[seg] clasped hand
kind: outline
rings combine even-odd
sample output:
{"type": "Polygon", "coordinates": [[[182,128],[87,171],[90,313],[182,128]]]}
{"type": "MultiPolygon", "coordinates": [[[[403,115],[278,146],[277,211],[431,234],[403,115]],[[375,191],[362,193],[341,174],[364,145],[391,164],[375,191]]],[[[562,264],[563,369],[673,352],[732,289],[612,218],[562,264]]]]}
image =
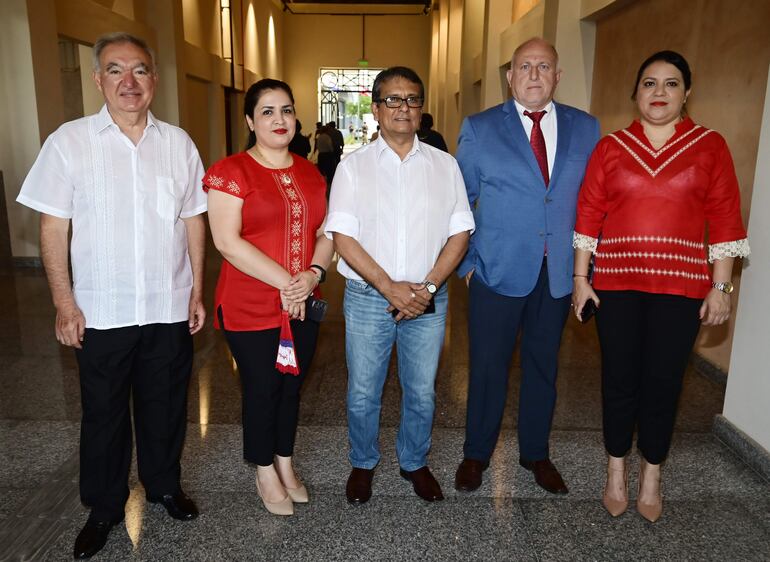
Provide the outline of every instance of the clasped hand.
{"type": "Polygon", "coordinates": [[[397,322],[403,319],[413,319],[422,314],[423,314],[430,302],[431,297],[424,285],[417,283],[401,282],[392,282],[384,295],[390,304],[387,309],[388,312],[399,311],[394,320],[397,322]]]}
{"type": "Polygon", "coordinates": [[[293,276],[287,285],[280,290],[282,308],[287,311],[291,319],[305,320],[305,302],[315,288],[318,284],[318,279],[316,275],[313,271],[303,271],[293,276]]]}

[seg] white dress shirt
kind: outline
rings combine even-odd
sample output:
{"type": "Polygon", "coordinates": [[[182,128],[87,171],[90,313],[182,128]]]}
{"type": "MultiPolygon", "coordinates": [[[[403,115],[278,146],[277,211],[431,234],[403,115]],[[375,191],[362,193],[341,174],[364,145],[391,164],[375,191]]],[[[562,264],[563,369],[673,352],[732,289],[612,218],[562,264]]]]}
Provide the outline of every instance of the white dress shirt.
{"type": "MultiPolygon", "coordinates": [[[[556,111],[553,102],[549,102],[543,109],[547,112],[542,118],[540,122],[541,129],[545,140],[549,175],[551,178],[556,153],[558,128],[557,125],[556,111]]],[[[524,114],[526,108],[514,100],[515,105],[528,139],[530,139],[533,126],[533,120],[524,114]]]]}
{"type": "MultiPolygon", "coordinates": [[[[352,237],[360,243],[363,248],[394,281],[422,282],[433,267],[448,238],[457,233],[474,230],[474,222],[460,169],[454,157],[419,141],[416,135],[413,147],[403,162],[380,135],[375,142],[365,145],[345,158],[338,167],[333,180],[325,232],[330,239],[334,231],[352,237]]],[[[341,259],[337,269],[345,278],[361,280],[360,276],[341,259]]]]}
{"type": "Polygon", "coordinates": [[[183,130],[155,119],[150,113],[141,139],[136,146],[120,131],[105,106],[99,113],[64,124],[47,139],[23,185],[17,201],[42,213],[72,220],[71,254],[74,297],[85,318],[87,328],[106,329],[127,326],[186,321],[193,279],[183,219],[206,212],[206,197],[200,185],[204,172],[196,147],[183,130]]]}

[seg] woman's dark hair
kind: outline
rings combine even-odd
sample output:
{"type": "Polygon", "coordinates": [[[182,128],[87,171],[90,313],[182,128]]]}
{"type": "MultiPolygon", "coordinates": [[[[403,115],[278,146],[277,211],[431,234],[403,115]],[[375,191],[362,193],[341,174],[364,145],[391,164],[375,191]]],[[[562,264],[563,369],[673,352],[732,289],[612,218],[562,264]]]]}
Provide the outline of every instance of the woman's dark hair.
{"type": "Polygon", "coordinates": [[[631,99],[636,101],[636,92],[644,71],[653,63],[661,61],[675,66],[681,73],[683,78],[685,91],[689,90],[691,86],[691,71],[688,63],[682,55],[674,51],[664,50],[653,54],[644,61],[639,68],[633,88],[631,99]]]}
{"type": "Polygon", "coordinates": [[[372,100],[376,103],[381,100],[381,88],[383,83],[391,79],[399,77],[418,85],[420,90],[420,97],[424,98],[424,86],[422,81],[416,72],[408,67],[398,66],[394,66],[381,71],[375,78],[372,88],[372,100]]]}
{"type": "MultiPolygon", "coordinates": [[[[289,85],[283,81],[267,78],[258,81],[250,86],[245,95],[244,100],[244,115],[253,119],[254,110],[259,100],[265,92],[275,90],[283,90],[288,96],[292,104],[295,103],[292,91],[289,85]]],[[[246,148],[247,150],[256,144],[256,135],[252,130],[249,134],[246,148]]]]}

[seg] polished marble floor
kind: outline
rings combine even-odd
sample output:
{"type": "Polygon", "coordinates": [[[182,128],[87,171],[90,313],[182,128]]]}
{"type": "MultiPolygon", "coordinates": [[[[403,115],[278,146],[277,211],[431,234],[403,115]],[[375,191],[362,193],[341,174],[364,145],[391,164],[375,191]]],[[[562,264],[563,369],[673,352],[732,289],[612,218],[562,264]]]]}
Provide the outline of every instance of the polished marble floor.
{"type": "MultiPolygon", "coordinates": [[[[373,499],[365,506],[352,506],[345,501],[344,486],[348,471],[344,398],[346,381],[340,277],[332,272],[325,291],[332,310],[323,325],[317,354],[303,393],[295,461],[311,493],[311,504],[298,506],[293,518],[271,517],[260,505],[255,491],[253,470],[241,460],[240,397],[238,376],[221,335],[209,327],[196,337],[196,358],[190,387],[188,436],[183,461],[183,487],[198,503],[202,515],[192,523],[179,523],[167,517],[161,508],[145,503],[143,490],[133,474],[125,524],[116,528],[97,560],[598,560],[770,560],[770,486],[710,434],[713,416],[721,411],[725,388],[688,370],[673,448],[665,472],[665,513],[654,526],[641,519],[633,508],[617,519],[611,519],[599,503],[604,474],[595,327],[568,322],[560,357],[559,395],[552,439],[552,457],[572,490],[566,497],[554,497],[539,489],[517,462],[515,417],[518,389],[518,363],[514,360],[503,434],[481,489],[473,494],[458,494],[452,487],[454,471],[461,458],[468,365],[465,286],[453,280],[447,336],[437,379],[437,407],[430,463],[448,499],[431,505],[415,497],[409,484],[399,477],[394,448],[400,393],[395,370],[386,386],[382,418],[382,461],[375,474],[373,499]]],[[[69,560],[73,541],[88,512],[79,503],[77,484],[78,423],[80,412],[78,378],[73,352],[59,347],[53,336],[53,312],[44,278],[39,270],[16,270],[0,274],[0,560],[69,560]]],[[[209,289],[213,289],[218,260],[209,259],[209,289]]]]}

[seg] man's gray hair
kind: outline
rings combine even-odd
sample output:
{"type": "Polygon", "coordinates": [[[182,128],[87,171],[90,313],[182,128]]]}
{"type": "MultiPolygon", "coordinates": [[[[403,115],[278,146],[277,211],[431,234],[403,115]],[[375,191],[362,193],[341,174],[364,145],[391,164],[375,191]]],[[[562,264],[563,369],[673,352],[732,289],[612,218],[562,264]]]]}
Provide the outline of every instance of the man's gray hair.
{"type": "Polygon", "coordinates": [[[96,41],[93,48],[93,68],[97,73],[100,69],[100,56],[103,50],[110,45],[128,43],[132,44],[141,49],[147,54],[151,61],[151,71],[155,72],[156,68],[154,51],[148,45],[145,40],[125,32],[113,32],[99,37],[96,41]]]}

